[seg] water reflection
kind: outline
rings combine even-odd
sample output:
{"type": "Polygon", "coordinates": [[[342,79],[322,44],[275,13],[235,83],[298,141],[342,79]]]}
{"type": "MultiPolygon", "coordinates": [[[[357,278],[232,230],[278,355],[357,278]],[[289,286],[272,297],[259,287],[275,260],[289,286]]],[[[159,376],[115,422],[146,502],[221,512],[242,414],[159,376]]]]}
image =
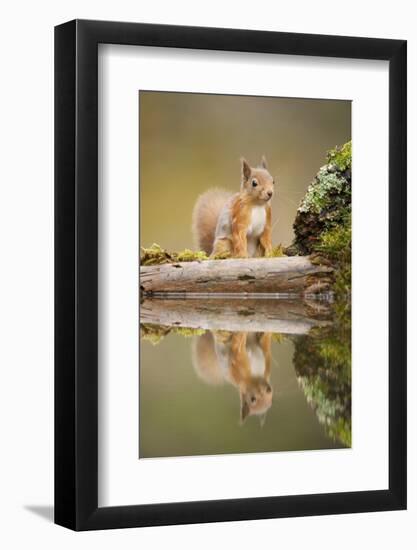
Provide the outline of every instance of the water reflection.
{"type": "Polygon", "coordinates": [[[249,415],[257,415],[261,417],[261,424],[264,424],[265,416],[272,403],[273,391],[270,381],[271,373],[271,333],[259,333],[216,331],[207,331],[206,333],[196,338],[193,356],[194,368],[203,380],[223,380],[235,387],[240,397],[240,421],[244,422],[249,415]]]}
{"type": "Polygon", "coordinates": [[[320,423],[324,426],[326,434],[334,440],[338,440],[349,448],[351,444],[351,360],[350,329],[339,323],[338,325],[312,332],[312,334],[300,337],[294,341],[295,349],[293,361],[298,382],[304,393],[308,402],[314,410],[320,423]]]}
{"type": "Polygon", "coordinates": [[[334,307],[327,303],[296,300],[146,300],[141,306],[140,431],[140,457],[177,456],[228,453],[341,448],[351,446],[351,374],[349,308],[334,307]]]}

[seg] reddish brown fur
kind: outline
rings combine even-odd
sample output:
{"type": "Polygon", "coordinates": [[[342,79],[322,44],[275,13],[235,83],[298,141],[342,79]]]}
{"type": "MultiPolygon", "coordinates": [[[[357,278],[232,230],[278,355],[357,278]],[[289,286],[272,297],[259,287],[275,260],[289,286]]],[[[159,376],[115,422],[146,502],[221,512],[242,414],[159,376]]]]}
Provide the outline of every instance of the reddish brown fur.
{"type": "Polygon", "coordinates": [[[193,357],[193,364],[199,377],[209,384],[221,384],[223,379],[218,365],[218,361],[215,350],[215,340],[230,347],[230,381],[239,392],[241,404],[241,419],[242,423],[250,414],[263,415],[272,404],[272,389],[269,382],[271,374],[271,333],[258,333],[258,342],[262,349],[265,360],[265,370],[263,376],[252,376],[250,362],[247,350],[247,341],[248,333],[244,332],[233,333],[225,331],[216,331],[203,334],[194,342],[193,357]],[[250,396],[255,394],[257,398],[255,403],[251,402],[250,396]]]}
{"type": "Polygon", "coordinates": [[[235,257],[247,257],[247,230],[250,224],[252,208],[252,201],[248,195],[242,193],[237,196],[237,198],[233,201],[231,210],[232,220],[232,233],[231,237],[232,249],[232,255],[235,257]]]}
{"type": "Polygon", "coordinates": [[[268,394],[264,388],[270,387],[269,383],[271,372],[271,333],[263,333],[260,337],[259,342],[262,348],[265,359],[265,371],[263,377],[253,377],[251,374],[249,360],[246,347],[247,333],[242,332],[240,333],[234,333],[232,337],[232,344],[231,375],[234,383],[239,390],[241,403],[241,419],[242,423],[250,414],[262,414],[268,410],[272,402],[272,391],[268,394]],[[255,403],[251,402],[249,396],[253,394],[257,395],[257,399],[255,403]]]}
{"type": "Polygon", "coordinates": [[[266,161],[263,156],[259,169],[250,167],[246,160],[242,158],[241,179],[241,190],[233,199],[230,206],[231,226],[231,234],[226,237],[222,237],[215,240],[216,225],[220,212],[231,195],[225,191],[214,189],[200,196],[195,206],[193,214],[193,231],[199,248],[213,255],[229,253],[234,257],[248,257],[247,235],[251,222],[252,208],[261,206],[265,208],[266,214],[266,220],[263,232],[259,238],[256,255],[261,256],[267,256],[272,250],[271,232],[272,228],[272,213],[270,201],[274,188],[274,181],[267,169],[266,161]],[[254,179],[258,185],[253,186],[254,179]]]}
{"type": "Polygon", "coordinates": [[[266,224],[263,232],[260,238],[260,256],[266,256],[272,253],[272,209],[269,203],[266,207],[266,224]]]}

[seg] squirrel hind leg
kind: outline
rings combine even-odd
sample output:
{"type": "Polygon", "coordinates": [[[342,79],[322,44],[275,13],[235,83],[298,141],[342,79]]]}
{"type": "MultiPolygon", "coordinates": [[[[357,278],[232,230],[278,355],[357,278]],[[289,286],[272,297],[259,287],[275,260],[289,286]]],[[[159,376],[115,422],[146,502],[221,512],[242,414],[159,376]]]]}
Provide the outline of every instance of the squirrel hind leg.
{"type": "Polygon", "coordinates": [[[211,257],[232,255],[233,249],[232,242],[227,238],[218,238],[220,239],[216,239],[213,246],[213,250],[211,254],[211,257]]]}

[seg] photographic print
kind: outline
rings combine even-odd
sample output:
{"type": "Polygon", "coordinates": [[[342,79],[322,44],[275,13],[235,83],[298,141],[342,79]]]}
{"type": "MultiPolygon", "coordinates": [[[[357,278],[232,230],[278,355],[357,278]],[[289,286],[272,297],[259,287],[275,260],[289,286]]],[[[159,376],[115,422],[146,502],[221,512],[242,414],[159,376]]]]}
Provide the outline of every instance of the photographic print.
{"type": "Polygon", "coordinates": [[[406,188],[407,42],[399,40],[101,21],[72,20],[55,28],[55,492],[55,523],[77,531],[397,510],[407,507],[406,260],[406,188]],[[354,223],[354,266],[352,262],[352,219],[354,223]]]}
{"type": "Polygon", "coordinates": [[[144,458],[351,448],[351,199],[352,177],[351,102],[339,100],[241,96],[140,90],[139,97],[140,296],[139,459],[144,458]]]}

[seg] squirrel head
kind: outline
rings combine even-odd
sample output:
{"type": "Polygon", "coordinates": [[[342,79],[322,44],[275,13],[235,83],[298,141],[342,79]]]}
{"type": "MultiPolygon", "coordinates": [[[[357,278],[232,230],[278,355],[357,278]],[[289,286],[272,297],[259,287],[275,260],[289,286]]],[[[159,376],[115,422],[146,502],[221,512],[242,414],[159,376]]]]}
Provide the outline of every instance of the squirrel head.
{"type": "Polygon", "coordinates": [[[255,168],[251,167],[245,159],[241,157],[241,190],[245,192],[256,204],[267,204],[271,199],[274,192],[274,180],[271,174],[269,173],[265,156],[262,156],[261,162],[259,166],[255,168]]]}
{"type": "Polygon", "coordinates": [[[251,415],[258,415],[261,419],[261,424],[262,426],[267,412],[272,405],[273,391],[269,381],[264,378],[257,377],[250,380],[250,381],[245,387],[240,389],[240,402],[241,406],[240,411],[240,421],[243,424],[247,417],[251,415]]]}

